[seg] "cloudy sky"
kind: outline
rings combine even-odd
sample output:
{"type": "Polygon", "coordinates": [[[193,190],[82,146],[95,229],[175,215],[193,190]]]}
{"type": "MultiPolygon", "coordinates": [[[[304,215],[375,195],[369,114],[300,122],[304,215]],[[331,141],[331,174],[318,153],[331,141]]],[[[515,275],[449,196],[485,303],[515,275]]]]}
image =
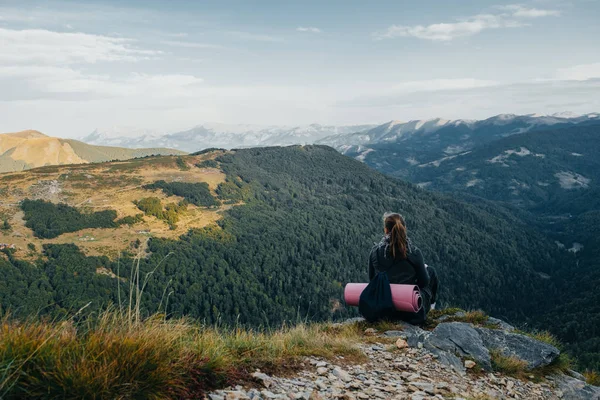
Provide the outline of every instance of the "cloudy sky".
{"type": "Polygon", "coordinates": [[[0,0],[0,131],[6,132],[33,128],[55,136],[82,137],[97,128],[127,126],[172,132],[206,122],[295,125],[311,123],[336,124],[382,123],[391,119],[404,120],[438,117],[453,118],[482,118],[501,113],[552,113],[566,110],[580,113],[600,111],[600,0],[537,0],[521,3],[494,1],[364,1],[360,0],[244,1],[154,1],[148,0],[58,1],[0,0]]]}

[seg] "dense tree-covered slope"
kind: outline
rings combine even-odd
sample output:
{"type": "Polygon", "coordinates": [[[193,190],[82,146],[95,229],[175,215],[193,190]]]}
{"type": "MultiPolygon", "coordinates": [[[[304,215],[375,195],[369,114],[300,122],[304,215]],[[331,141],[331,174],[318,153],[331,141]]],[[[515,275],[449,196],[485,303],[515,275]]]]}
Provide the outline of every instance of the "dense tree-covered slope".
{"type": "MultiPolygon", "coordinates": [[[[147,280],[141,308],[146,312],[165,310],[171,315],[190,315],[210,322],[241,323],[256,326],[272,325],[299,318],[320,320],[348,315],[341,302],[344,283],[367,280],[366,259],[371,247],[381,236],[381,214],[393,209],[405,214],[412,239],[421,248],[428,263],[437,267],[442,279],[441,303],[482,309],[515,322],[538,326],[549,310],[564,314],[570,310],[556,310],[556,301],[564,287],[559,273],[576,276],[576,260],[508,212],[488,202],[480,201],[475,205],[423,190],[413,185],[386,176],[357,161],[322,146],[296,146],[285,148],[246,149],[219,155],[215,160],[228,178],[215,190],[221,202],[234,204],[214,226],[190,231],[178,240],[150,238],[147,257],[139,262],[141,284],[147,280]]],[[[134,262],[126,255],[117,261],[102,257],[86,257],[75,245],[53,245],[45,247],[45,258],[32,265],[9,256],[0,259],[4,279],[0,291],[0,301],[4,309],[11,308],[14,315],[74,311],[91,302],[85,311],[93,311],[104,305],[128,300],[134,262]]],[[[588,316],[573,313],[571,330],[585,324],[588,316]]],[[[567,335],[558,319],[554,325],[545,320],[546,328],[567,335]]],[[[566,291],[564,299],[578,301],[578,297],[566,291]]]]}
{"type": "MultiPolygon", "coordinates": [[[[376,172],[361,163],[340,155],[330,148],[309,146],[244,150],[220,156],[217,160],[228,176],[222,201],[234,196],[243,200],[243,205],[235,206],[226,212],[218,227],[192,231],[178,240],[152,239],[149,245],[150,256],[139,264],[143,274],[154,271],[149,277],[145,305],[155,311],[164,295],[163,308],[168,298],[168,312],[177,315],[185,314],[207,319],[256,324],[278,323],[298,316],[322,319],[338,314],[343,283],[366,280],[366,256],[381,232],[381,214],[391,209],[406,215],[413,241],[421,247],[428,262],[438,267],[443,280],[442,301],[467,307],[481,307],[495,314],[524,321],[542,309],[553,284],[541,278],[539,272],[551,274],[559,255],[555,245],[546,241],[510,215],[490,207],[476,207],[424,191],[376,172]]],[[[95,305],[117,300],[117,280],[96,274],[96,268],[103,267],[127,279],[130,275],[130,262],[122,259],[119,267],[108,259],[84,257],[75,246],[52,246],[46,248],[47,261],[41,261],[27,285],[31,291],[41,290],[38,281],[51,286],[48,310],[77,308],[92,300],[95,305]]],[[[7,306],[27,308],[23,303],[2,302],[7,306]]]]}

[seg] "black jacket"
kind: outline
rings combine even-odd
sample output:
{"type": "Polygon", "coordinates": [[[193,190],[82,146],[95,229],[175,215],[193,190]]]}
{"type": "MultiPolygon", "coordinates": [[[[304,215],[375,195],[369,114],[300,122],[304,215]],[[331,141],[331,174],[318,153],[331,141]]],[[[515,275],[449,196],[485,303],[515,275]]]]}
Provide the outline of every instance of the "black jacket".
{"type": "Polygon", "coordinates": [[[426,269],[421,251],[408,240],[407,259],[400,259],[394,260],[391,255],[390,240],[389,235],[385,235],[379,243],[375,245],[371,251],[369,258],[369,280],[372,280],[376,273],[382,271],[386,271],[391,284],[414,284],[421,288],[428,287],[430,280],[429,274],[426,269]]]}

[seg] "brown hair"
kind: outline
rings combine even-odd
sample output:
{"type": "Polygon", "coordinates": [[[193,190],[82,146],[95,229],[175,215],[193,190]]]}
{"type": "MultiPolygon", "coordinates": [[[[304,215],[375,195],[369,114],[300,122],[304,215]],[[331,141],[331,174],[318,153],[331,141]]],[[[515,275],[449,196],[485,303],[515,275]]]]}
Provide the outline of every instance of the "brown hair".
{"type": "Polygon", "coordinates": [[[391,254],[393,259],[407,259],[407,251],[408,245],[407,232],[404,220],[400,214],[396,213],[386,213],[384,216],[384,226],[387,233],[390,234],[391,254]]]}

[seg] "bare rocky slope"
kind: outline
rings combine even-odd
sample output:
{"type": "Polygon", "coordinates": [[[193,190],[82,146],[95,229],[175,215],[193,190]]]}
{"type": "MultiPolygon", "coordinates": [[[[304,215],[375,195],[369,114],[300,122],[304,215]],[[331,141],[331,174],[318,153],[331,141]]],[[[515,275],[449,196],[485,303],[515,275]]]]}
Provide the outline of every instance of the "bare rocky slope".
{"type": "Polygon", "coordinates": [[[122,160],[153,155],[169,155],[186,154],[182,151],[163,148],[129,149],[117,147],[97,146],[90,145],[76,140],[56,138],[47,136],[40,132],[33,130],[20,131],[22,132],[0,134],[0,173],[19,171],[39,167],[51,165],[82,164],[115,160],[122,160]]]}
{"type": "MultiPolygon", "coordinates": [[[[210,393],[207,398],[211,400],[258,399],[304,399],[308,400],[331,399],[404,399],[414,400],[437,399],[544,399],[589,400],[600,399],[600,388],[586,384],[583,376],[570,370],[556,347],[519,331],[503,321],[490,317],[476,323],[463,322],[465,314],[459,311],[453,315],[443,315],[436,320],[437,325],[431,332],[402,322],[392,330],[369,328],[365,329],[365,340],[359,345],[366,357],[366,362],[354,365],[340,356],[335,361],[309,357],[302,362],[303,369],[293,376],[281,377],[270,376],[259,371],[253,373],[254,385],[239,385],[210,393]]],[[[347,320],[344,324],[361,324],[360,319],[347,320]]]]}

